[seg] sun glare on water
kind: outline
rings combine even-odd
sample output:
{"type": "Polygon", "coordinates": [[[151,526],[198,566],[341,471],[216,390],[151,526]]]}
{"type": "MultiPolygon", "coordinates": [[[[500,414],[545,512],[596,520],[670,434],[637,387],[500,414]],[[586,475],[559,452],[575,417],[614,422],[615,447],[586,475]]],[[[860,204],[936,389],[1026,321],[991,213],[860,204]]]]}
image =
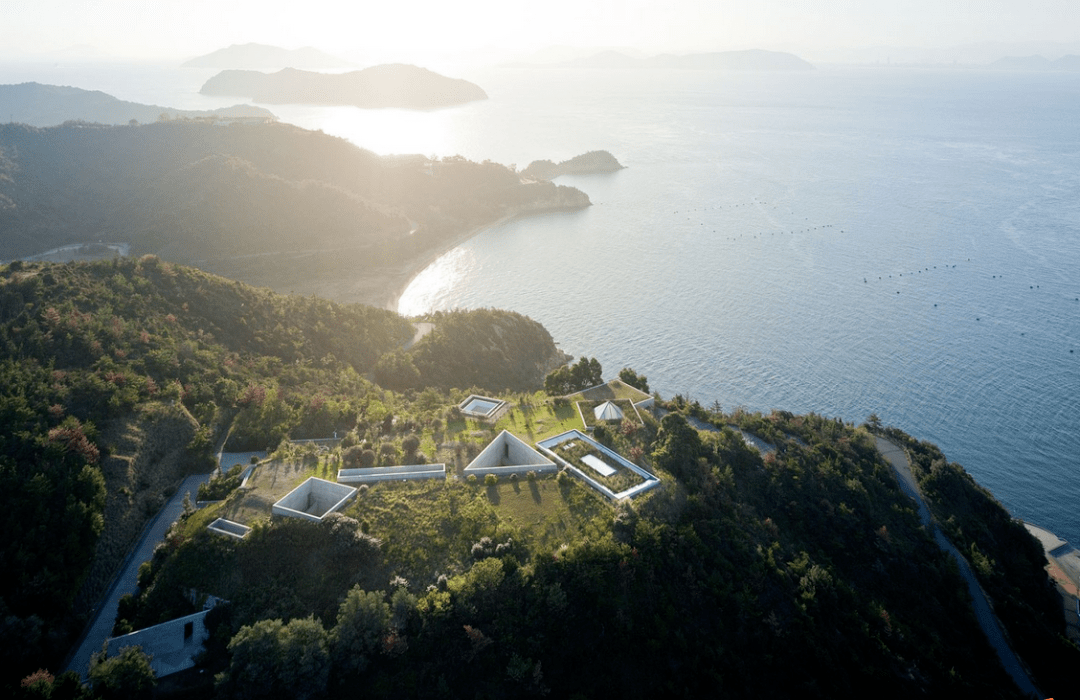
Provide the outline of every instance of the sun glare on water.
{"type": "Polygon", "coordinates": [[[289,115],[286,120],[313,129],[321,129],[326,133],[345,138],[359,146],[382,155],[403,154],[446,155],[451,147],[449,110],[433,111],[421,111],[397,109],[360,109],[351,106],[319,108],[318,114],[311,113],[311,125],[303,123],[304,115],[289,115]]]}
{"type": "Polygon", "coordinates": [[[476,265],[472,251],[464,247],[458,247],[442,255],[416,277],[399,300],[398,313],[407,316],[414,316],[426,313],[436,308],[441,308],[441,303],[450,291],[461,281],[471,274],[476,265]]]}

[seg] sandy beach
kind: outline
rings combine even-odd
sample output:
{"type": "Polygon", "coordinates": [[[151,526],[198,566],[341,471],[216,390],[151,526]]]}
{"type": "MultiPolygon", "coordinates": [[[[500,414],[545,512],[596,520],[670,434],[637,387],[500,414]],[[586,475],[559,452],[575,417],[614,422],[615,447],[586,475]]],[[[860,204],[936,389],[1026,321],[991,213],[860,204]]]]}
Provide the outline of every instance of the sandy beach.
{"type": "Polygon", "coordinates": [[[384,300],[374,299],[362,302],[396,311],[401,296],[415,277],[441,256],[486,230],[503,225],[519,215],[513,214],[504,216],[492,222],[468,229],[460,235],[450,239],[444,244],[429,250],[398,268],[395,274],[390,275],[385,286],[384,300]]]}

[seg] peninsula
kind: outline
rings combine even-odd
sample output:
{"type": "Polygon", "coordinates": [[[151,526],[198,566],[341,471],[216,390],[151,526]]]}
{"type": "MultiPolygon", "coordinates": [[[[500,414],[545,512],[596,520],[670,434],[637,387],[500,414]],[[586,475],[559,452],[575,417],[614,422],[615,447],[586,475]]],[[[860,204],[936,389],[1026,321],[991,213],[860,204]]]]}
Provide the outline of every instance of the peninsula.
{"type": "Polygon", "coordinates": [[[211,110],[182,110],[163,106],[143,104],[121,100],[100,91],[28,82],[20,84],[0,85],[0,112],[10,121],[42,127],[58,125],[71,120],[103,124],[129,124],[132,120],[143,123],[166,119],[239,119],[274,120],[276,116],[267,109],[250,105],[239,105],[211,110]]]}
{"type": "Polygon", "coordinates": [[[248,97],[257,102],[272,104],[302,104],[349,105],[364,108],[397,108],[427,110],[449,107],[488,98],[482,88],[466,80],[450,78],[417,66],[401,64],[385,64],[347,73],[329,74],[287,68],[275,73],[264,73],[256,71],[226,70],[213,77],[202,86],[200,93],[206,95],[248,97]]]}
{"type": "Polygon", "coordinates": [[[107,240],[137,256],[148,253],[282,292],[314,294],[343,302],[360,302],[381,306],[393,304],[410,279],[440,254],[487,226],[516,216],[589,207],[589,197],[579,189],[528,179],[502,164],[473,162],[459,156],[431,159],[422,155],[380,156],[338,138],[277,122],[220,125],[194,120],[170,120],[141,125],[106,126],[71,123],[43,130],[20,124],[0,124],[0,260],[25,259],[53,249],[107,240]]]}

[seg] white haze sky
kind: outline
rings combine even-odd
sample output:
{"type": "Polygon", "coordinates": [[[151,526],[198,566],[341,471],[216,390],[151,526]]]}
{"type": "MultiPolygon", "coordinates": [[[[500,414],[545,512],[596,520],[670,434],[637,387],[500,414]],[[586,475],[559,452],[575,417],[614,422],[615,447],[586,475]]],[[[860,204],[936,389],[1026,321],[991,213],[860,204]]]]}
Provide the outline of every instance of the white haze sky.
{"type": "Polygon", "coordinates": [[[49,52],[87,44],[117,57],[184,58],[199,55],[233,44],[256,42],[292,48],[311,46],[344,56],[423,53],[486,49],[523,53],[551,45],[637,47],[647,52],[721,50],[755,48],[790,50],[882,46],[943,47],[986,41],[1074,41],[1080,38],[1080,0],[409,0],[95,0],[0,0],[0,46],[6,52],[49,52]]]}

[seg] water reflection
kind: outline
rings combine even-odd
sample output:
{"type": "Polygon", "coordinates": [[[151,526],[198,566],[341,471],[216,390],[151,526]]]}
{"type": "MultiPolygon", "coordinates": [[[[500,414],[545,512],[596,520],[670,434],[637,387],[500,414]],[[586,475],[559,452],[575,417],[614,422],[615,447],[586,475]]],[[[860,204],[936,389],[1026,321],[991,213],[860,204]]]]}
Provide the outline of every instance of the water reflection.
{"type": "Polygon", "coordinates": [[[445,302],[450,293],[457,285],[476,271],[478,265],[472,249],[466,245],[458,247],[442,255],[420,273],[409,285],[399,300],[398,313],[407,316],[414,316],[426,313],[433,309],[445,307],[445,302]]]}

